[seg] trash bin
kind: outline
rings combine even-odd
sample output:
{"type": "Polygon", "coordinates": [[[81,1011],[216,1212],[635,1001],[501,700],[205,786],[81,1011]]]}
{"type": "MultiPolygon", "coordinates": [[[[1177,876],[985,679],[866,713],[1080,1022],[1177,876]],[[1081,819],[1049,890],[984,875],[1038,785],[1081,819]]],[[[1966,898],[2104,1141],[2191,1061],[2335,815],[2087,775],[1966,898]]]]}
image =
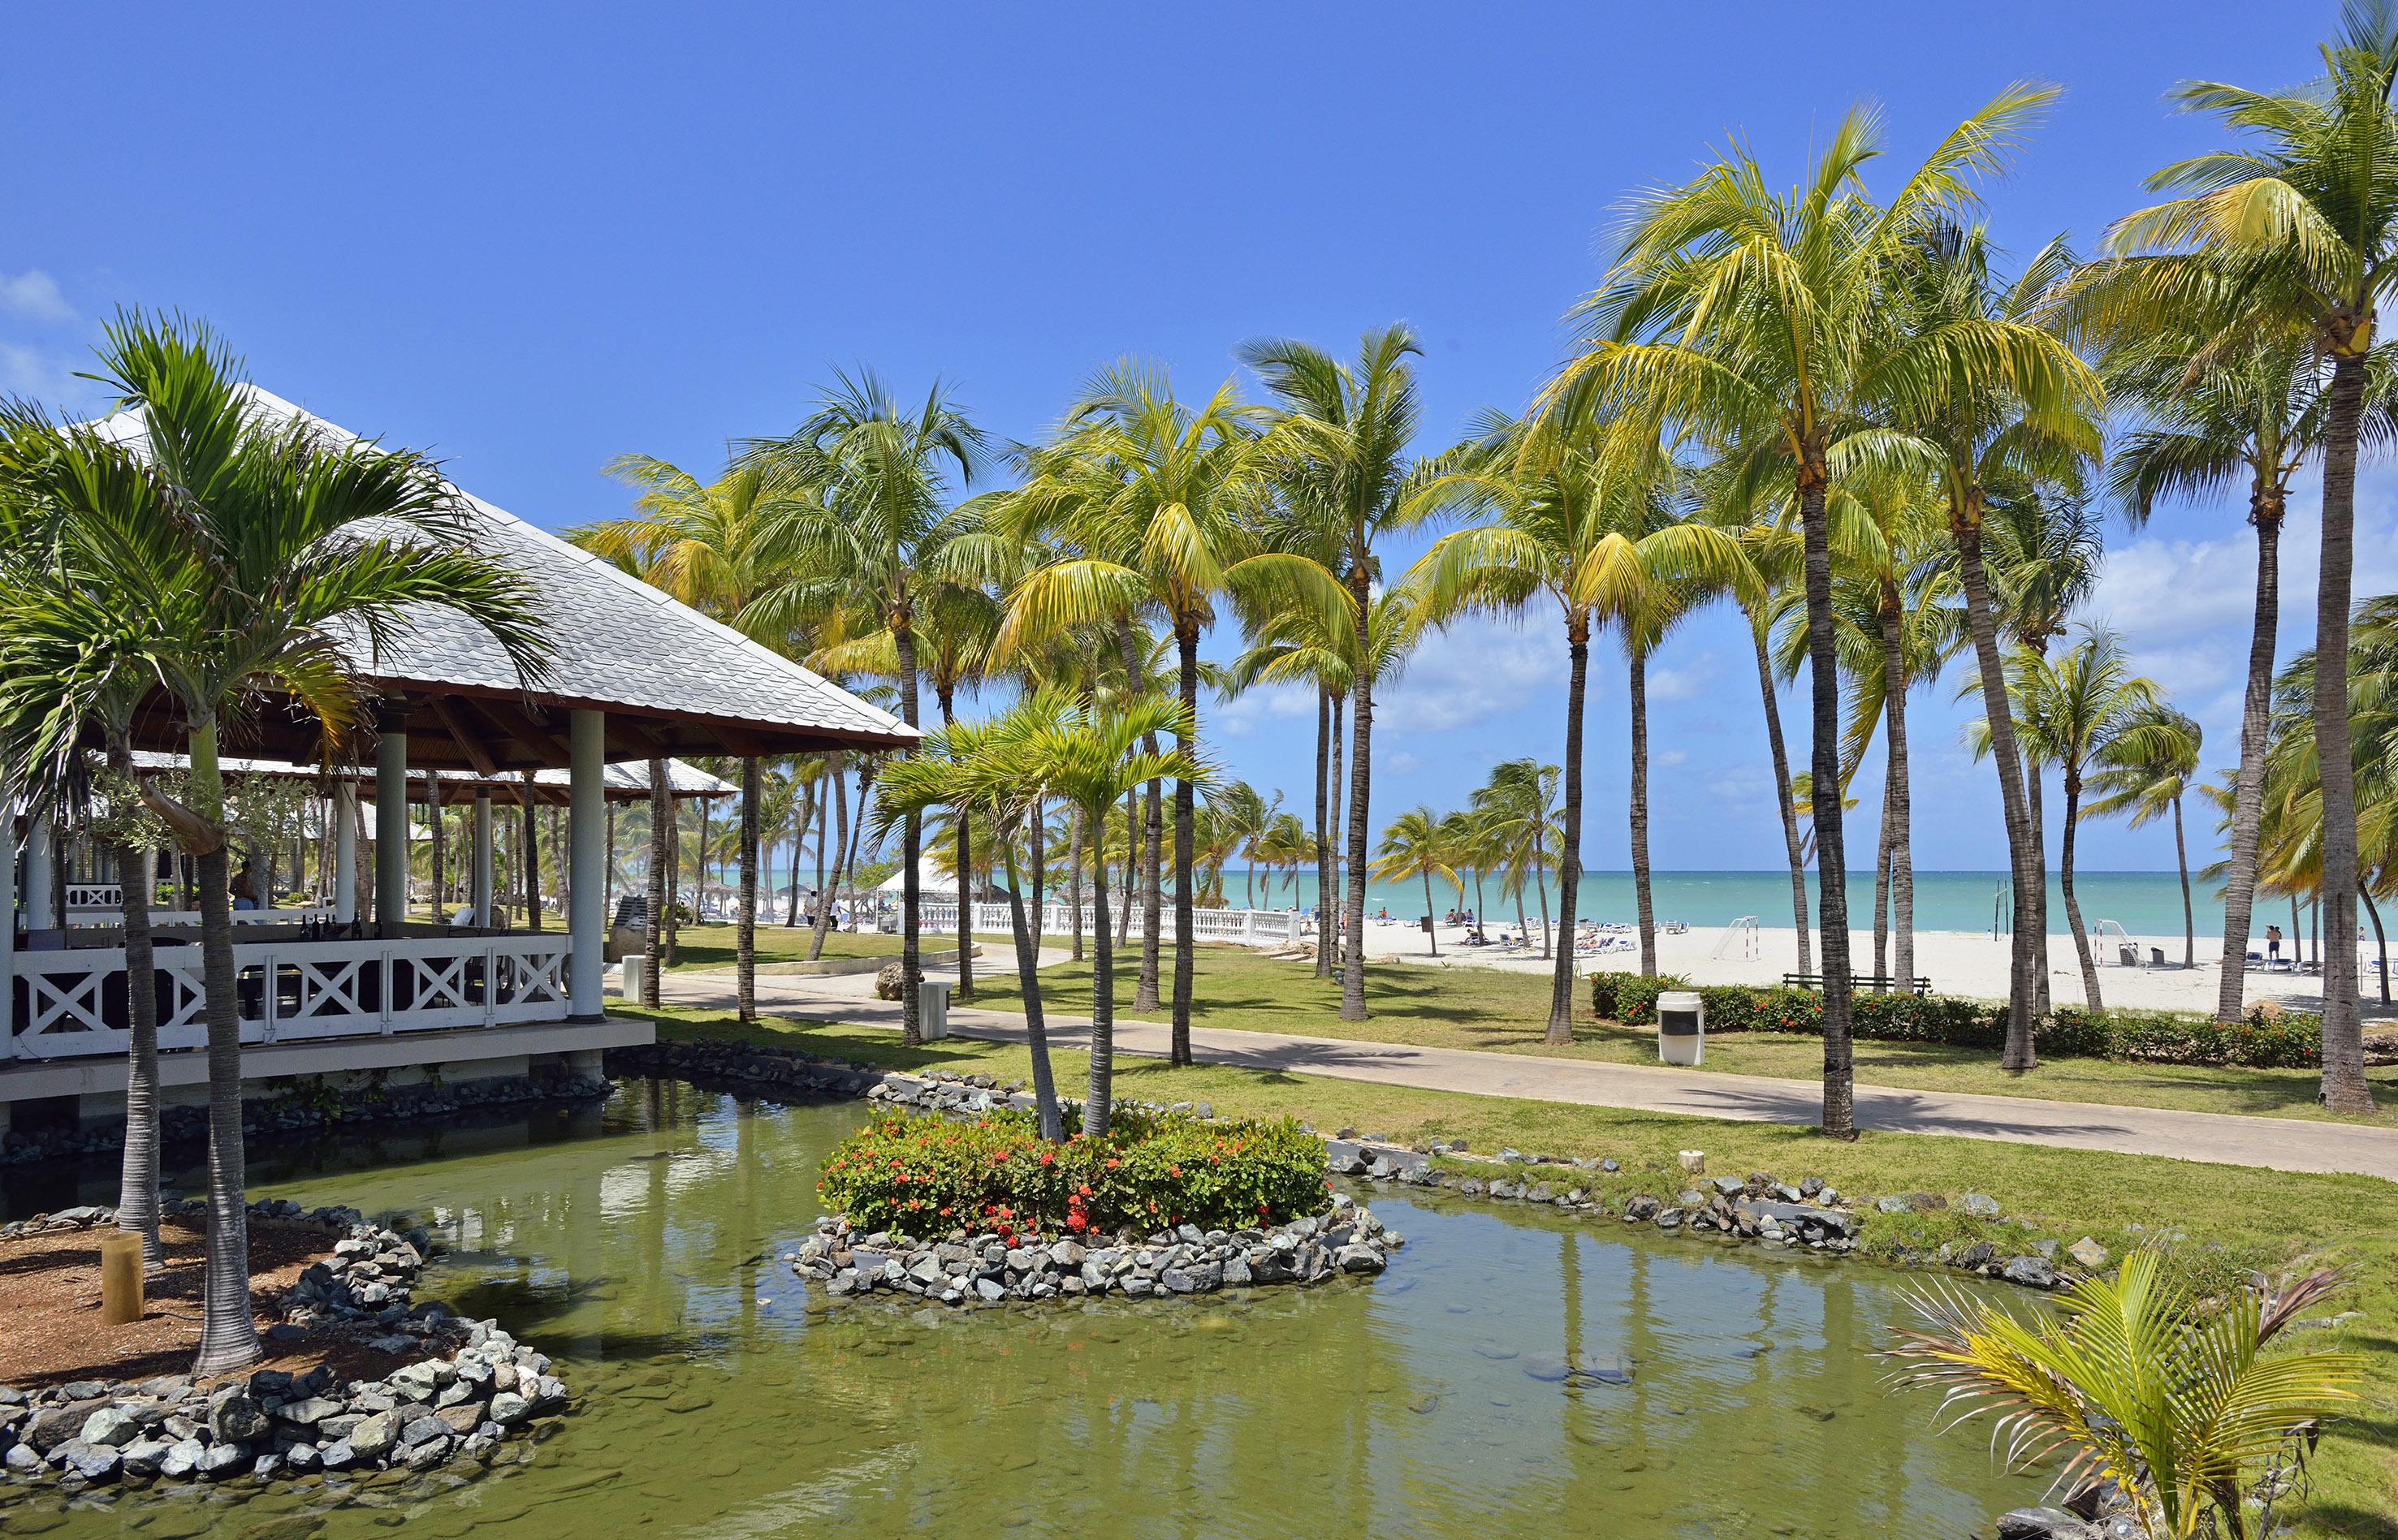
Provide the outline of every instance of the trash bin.
{"type": "Polygon", "coordinates": [[[1658,1051],[1661,1063],[1695,1066],[1704,1061],[1704,1005],[1699,994],[1689,991],[1668,991],[1657,998],[1658,1051]]]}
{"type": "Polygon", "coordinates": [[[648,1004],[648,993],[644,981],[646,963],[646,956],[637,953],[623,958],[619,964],[621,981],[619,997],[628,1004],[648,1004]]]}
{"type": "Polygon", "coordinates": [[[925,979],[920,981],[919,1013],[920,1038],[926,1042],[944,1038],[949,1035],[948,1015],[951,985],[949,982],[925,979]]]}

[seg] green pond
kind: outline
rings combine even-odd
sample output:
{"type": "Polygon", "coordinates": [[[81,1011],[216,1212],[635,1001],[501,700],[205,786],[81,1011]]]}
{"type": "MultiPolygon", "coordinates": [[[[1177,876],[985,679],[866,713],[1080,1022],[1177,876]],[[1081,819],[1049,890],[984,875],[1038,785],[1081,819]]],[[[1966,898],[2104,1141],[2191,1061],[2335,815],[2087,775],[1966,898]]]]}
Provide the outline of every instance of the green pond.
{"type": "MultiPolygon", "coordinates": [[[[861,1105],[776,1106],[667,1083],[630,1081],[602,1107],[254,1152],[253,1193],[415,1215],[443,1247],[420,1292],[505,1325],[554,1358],[578,1405],[545,1442],[511,1442],[490,1470],[164,1495],[35,1496],[0,1509],[7,1534],[356,1536],[405,1523],[411,1537],[670,1534],[724,1540],[823,1533],[1556,1535],[1963,1535],[2034,1494],[2035,1482],[1994,1475],[1983,1434],[1932,1435],[1927,1400],[1887,1395],[1870,1350],[1905,1314],[1901,1279],[1874,1268],[1380,1189],[1359,1194],[1409,1241],[1379,1279],[1185,1299],[962,1311],[871,1300],[833,1304],[778,1260],[811,1231],[818,1158],[866,1115],[861,1105]],[[1626,1381],[1565,1384],[1569,1364],[1626,1381]]],[[[98,1163],[0,1173],[0,1202],[10,1216],[112,1196],[113,1169],[98,1163]]]]}

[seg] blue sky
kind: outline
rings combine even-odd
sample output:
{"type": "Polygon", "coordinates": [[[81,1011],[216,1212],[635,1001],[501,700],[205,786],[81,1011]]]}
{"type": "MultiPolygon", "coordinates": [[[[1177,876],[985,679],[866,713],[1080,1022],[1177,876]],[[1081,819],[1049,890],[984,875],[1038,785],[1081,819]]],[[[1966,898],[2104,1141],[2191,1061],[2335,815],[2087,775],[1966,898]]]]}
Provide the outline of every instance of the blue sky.
{"type": "MultiPolygon", "coordinates": [[[[1848,103],[1870,97],[1887,110],[1893,171],[2011,79],[2054,80],[2068,95],[1990,200],[1993,227],[2018,251],[2062,229],[2088,246],[2153,167],[2213,142],[2206,125],[2170,114],[2161,93],[2189,75],[2279,86],[2310,74],[2331,5],[2045,3],[2007,6],[1306,6],[922,7],[411,6],[296,20],[285,7],[139,7],[102,29],[75,7],[20,11],[0,73],[0,133],[12,170],[0,218],[0,388],[73,406],[98,320],[122,302],[183,309],[227,331],[263,384],[348,427],[434,449],[478,493],[553,528],[615,512],[625,500],[599,467],[625,449],[713,468],[729,436],[787,428],[834,367],[866,362],[911,393],[939,375],[1003,437],[1038,435],[1091,368],[1127,352],[1163,361],[1187,393],[1212,390],[1244,338],[1287,333],[1346,351],[1363,328],[1404,317],[1425,337],[1426,449],[1442,448],[1481,406],[1518,407],[1563,351],[1558,317],[1598,274],[1614,209],[1628,189],[1686,177],[1710,147],[1744,136],[1785,181],[1848,103]]],[[[1678,632],[1654,663],[1655,861],[1665,867],[1770,867],[1780,859],[1752,664],[1737,625],[1712,615],[1678,632]]],[[[1500,757],[1561,754],[1563,645],[1546,619],[1523,632],[1481,625],[1429,644],[1381,716],[1376,805],[1455,804],[1500,757]]],[[[2175,508],[2138,536],[2111,522],[2109,569],[2095,607],[2208,730],[2210,763],[2232,758],[2255,546],[2234,509],[2175,508]]],[[[1933,868],[2003,864],[1995,786],[1958,748],[1947,680],[1918,705],[1918,864],[1933,868]]],[[[1253,696],[1222,715],[1217,738],[1233,771],[1307,802],[1314,715],[1306,701],[1253,696]]],[[[1617,655],[1594,651],[1588,862],[1623,866],[1625,716],[1617,655]]],[[[2285,541],[2284,642],[2306,645],[2315,549],[2310,489],[2285,541]]],[[[2170,866],[2169,836],[2094,826],[2084,839],[2092,867],[2170,866]]],[[[2389,588],[2389,489],[2367,478],[2358,591],[2389,588]]],[[[1857,785],[1868,831],[1879,785],[1869,770],[1857,785]]]]}

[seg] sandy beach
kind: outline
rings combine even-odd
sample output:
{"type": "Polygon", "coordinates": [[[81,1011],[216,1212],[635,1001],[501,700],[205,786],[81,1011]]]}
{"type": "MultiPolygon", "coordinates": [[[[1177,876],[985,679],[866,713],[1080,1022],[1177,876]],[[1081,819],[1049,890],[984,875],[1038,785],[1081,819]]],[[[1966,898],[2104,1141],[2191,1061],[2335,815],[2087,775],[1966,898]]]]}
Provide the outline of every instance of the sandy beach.
{"type": "MultiPolygon", "coordinates": [[[[1693,927],[1681,934],[1658,934],[1659,968],[1701,984],[1774,984],[1798,967],[1796,933],[1790,927],[1760,927],[1748,938],[1718,927],[1693,927]]],[[[2103,1000],[2107,1005],[2212,1011],[2216,1002],[2221,950],[2220,938],[2199,938],[2197,967],[2125,967],[2110,959],[2098,969],[2103,1000]]],[[[1993,999],[2003,998],[2008,989],[2009,943],[1986,932],[1918,931],[1915,970],[1936,992],[1993,999]]],[[[1539,958],[1537,920],[1532,949],[1510,954],[1465,946],[1463,927],[1443,927],[1438,933],[1438,964],[1544,971],[1551,965],[1539,958]]],[[[1431,939],[1410,924],[1367,922],[1367,956],[1433,964],[1431,939]]],[[[2252,973],[2247,998],[2316,1010],[2322,998],[2319,983],[2303,975],[2252,973]]],[[[2048,938],[2053,998],[2060,1003],[2081,1004],[2085,993],[2070,935],[2048,938]]],[[[1579,971],[1637,971],[1637,950],[1622,950],[1579,958],[1579,971]]],[[[2177,935],[2132,937],[2140,957],[2159,949],[2176,965],[2183,955],[2183,937],[2177,935]]],[[[1853,933],[1853,966],[1859,973],[1871,971],[1871,933],[1862,929],[1853,933]]],[[[2366,1013],[2377,1014],[2376,985],[2366,984],[2366,1013]]]]}

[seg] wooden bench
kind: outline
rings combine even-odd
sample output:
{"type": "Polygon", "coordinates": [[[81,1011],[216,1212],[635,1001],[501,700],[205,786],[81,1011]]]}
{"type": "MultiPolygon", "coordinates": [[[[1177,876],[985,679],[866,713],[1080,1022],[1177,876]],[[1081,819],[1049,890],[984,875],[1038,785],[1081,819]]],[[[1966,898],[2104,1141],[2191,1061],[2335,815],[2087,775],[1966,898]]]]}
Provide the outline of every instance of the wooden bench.
{"type": "MultiPolygon", "coordinates": [[[[1929,995],[1932,981],[1925,975],[1905,980],[1886,975],[1852,975],[1852,993],[1887,993],[1894,989],[1903,989],[1919,997],[1929,995]]],[[[1782,975],[1783,987],[1820,990],[1824,986],[1821,973],[1793,973],[1782,975]]]]}

